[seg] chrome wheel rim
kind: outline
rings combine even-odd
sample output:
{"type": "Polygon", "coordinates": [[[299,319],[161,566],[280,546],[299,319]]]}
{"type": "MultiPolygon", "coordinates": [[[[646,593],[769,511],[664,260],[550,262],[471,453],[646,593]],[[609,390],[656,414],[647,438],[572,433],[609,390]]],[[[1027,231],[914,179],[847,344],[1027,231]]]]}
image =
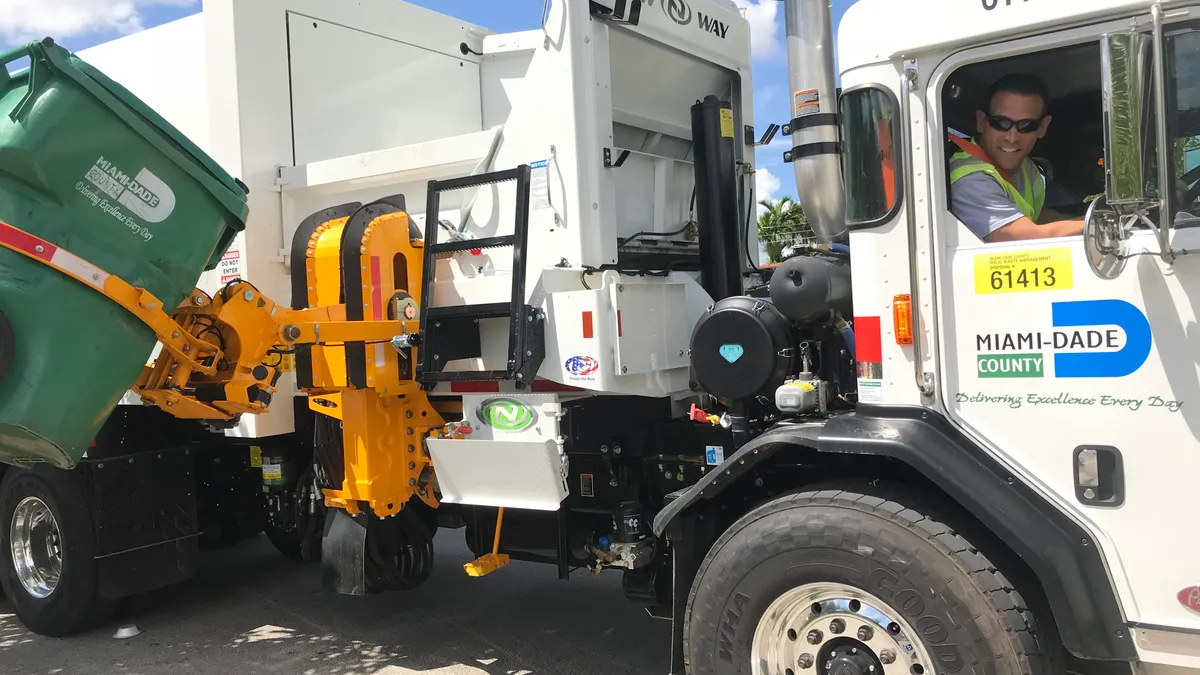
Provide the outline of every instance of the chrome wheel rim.
{"type": "Polygon", "coordinates": [[[854,587],[837,583],[821,582],[799,586],[784,593],[766,609],[756,628],[751,647],[751,672],[760,675],[936,675],[931,658],[910,624],[895,610],[875,596],[854,587]]]}
{"type": "Polygon", "coordinates": [[[30,496],[22,500],[15,509],[12,518],[9,538],[13,563],[18,580],[31,596],[42,599],[50,596],[58,586],[62,568],[62,553],[60,532],[57,522],[48,506],[40,498],[30,496]]]}

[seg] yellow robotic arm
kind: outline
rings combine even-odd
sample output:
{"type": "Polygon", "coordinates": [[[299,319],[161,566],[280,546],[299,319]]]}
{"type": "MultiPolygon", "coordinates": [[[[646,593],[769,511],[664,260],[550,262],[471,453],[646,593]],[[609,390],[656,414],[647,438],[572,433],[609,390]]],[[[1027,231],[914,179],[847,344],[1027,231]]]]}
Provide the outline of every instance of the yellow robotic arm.
{"type": "Polygon", "coordinates": [[[29,246],[1,245],[73,278],[125,308],[153,330],[163,348],[131,388],[145,402],[180,418],[232,423],[241,414],[260,414],[270,409],[284,358],[297,358],[308,374],[298,386],[310,395],[310,408],[342,421],[345,475],[340,489],[325,489],[325,503],[353,514],[367,508],[380,517],[396,515],[413,496],[436,508],[430,461],[421,441],[429,435],[451,433],[414,378],[419,336],[416,301],[420,296],[424,247],[397,198],[361,206],[314,224],[308,241],[294,251],[294,274],[303,274],[303,285],[295,284],[293,291],[308,289],[307,297],[290,307],[276,303],[247,281],[235,280],[211,295],[198,289],[169,314],[157,297],[89,264],[63,264],[77,257],[38,255],[53,246],[4,223],[0,226],[20,233],[29,246]],[[355,306],[349,311],[340,299],[342,288],[353,284],[355,306]]]}

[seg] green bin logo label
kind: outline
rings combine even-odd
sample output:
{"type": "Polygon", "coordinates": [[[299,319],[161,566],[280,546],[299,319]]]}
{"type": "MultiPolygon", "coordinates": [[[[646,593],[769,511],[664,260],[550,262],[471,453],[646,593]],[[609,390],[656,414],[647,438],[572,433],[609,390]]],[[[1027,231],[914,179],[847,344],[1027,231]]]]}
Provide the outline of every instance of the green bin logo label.
{"type": "Polygon", "coordinates": [[[532,426],[536,418],[534,411],[527,405],[519,400],[508,398],[496,398],[485,401],[480,407],[478,415],[481,422],[501,431],[521,431],[532,426]]]}
{"type": "Polygon", "coordinates": [[[160,223],[172,214],[176,205],[176,197],[173,189],[148,169],[144,167],[133,177],[111,161],[101,156],[87,172],[85,181],[76,183],[76,189],[97,208],[119,220],[136,234],[148,241],[154,237],[145,226],[138,223],[135,217],[146,223],[160,223]]]}

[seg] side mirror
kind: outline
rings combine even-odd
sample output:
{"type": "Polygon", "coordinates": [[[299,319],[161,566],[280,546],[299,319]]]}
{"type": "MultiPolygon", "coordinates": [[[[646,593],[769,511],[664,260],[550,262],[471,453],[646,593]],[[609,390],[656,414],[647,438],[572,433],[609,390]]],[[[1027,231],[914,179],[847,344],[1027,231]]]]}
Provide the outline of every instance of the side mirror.
{"type": "Polygon", "coordinates": [[[1134,224],[1142,223],[1154,231],[1160,248],[1158,255],[1168,264],[1172,264],[1177,253],[1171,248],[1170,239],[1174,210],[1173,146],[1168,142],[1167,130],[1164,22],[1162,8],[1156,4],[1150,10],[1153,26],[1152,35],[1134,31],[1105,34],[1101,40],[1106,189],[1105,196],[1092,205],[1085,219],[1084,241],[1089,267],[1102,279],[1115,279],[1123,270],[1130,255],[1128,243],[1134,224]],[[1157,168],[1153,175],[1148,175],[1148,158],[1155,157],[1157,168]],[[1159,223],[1155,223],[1147,214],[1157,207],[1159,223]],[[1155,184],[1154,194],[1148,194],[1147,183],[1155,184]]]}
{"type": "Polygon", "coordinates": [[[1153,39],[1148,35],[1132,31],[1104,35],[1101,39],[1101,60],[1105,153],[1104,161],[1106,192],[1092,203],[1087,211],[1083,236],[1085,255],[1092,272],[1104,280],[1116,279],[1124,270],[1129,254],[1128,240],[1135,222],[1150,222],[1145,216],[1145,209],[1153,204],[1147,189],[1147,158],[1155,146],[1148,134],[1154,127],[1150,109],[1153,74],[1151,70],[1153,39]]]}
{"type": "Polygon", "coordinates": [[[1105,34],[1101,40],[1101,53],[1105,147],[1106,201],[1109,205],[1141,205],[1147,201],[1145,172],[1147,165],[1146,131],[1150,128],[1149,104],[1152,78],[1150,70],[1152,38],[1148,35],[1136,32],[1105,34]]]}

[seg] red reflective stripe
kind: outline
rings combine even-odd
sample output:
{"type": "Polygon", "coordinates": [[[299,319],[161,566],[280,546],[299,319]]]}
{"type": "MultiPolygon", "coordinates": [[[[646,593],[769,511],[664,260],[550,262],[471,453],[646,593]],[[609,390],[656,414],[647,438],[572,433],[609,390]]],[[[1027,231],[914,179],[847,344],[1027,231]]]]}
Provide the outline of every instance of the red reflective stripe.
{"type": "Polygon", "coordinates": [[[560,392],[583,391],[580,388],[555,382],[551,380],[541,379],[536,379],[531,386],[531,391],[540,393],[553,392],[560,392]]]}
{"type": "Polygon", "coordinates": [[[43,240],[6,223],[0,222],[0,243],[27,253],[49,263],[57,249],[57,247],[43,240]],[[41,251],[37,250],[39,246],[43,247],[41,251]]]}
{"type": "MultiPolygon", "coordinates": [[[[495,382],[469,381],[451,383],[451,393],[495,393],[500,391],[499,383],[495,382]]],[[[530,388],[531,392],[542,393],[584,391],[578,387],[562,384],[550,380],[538,378],[534,381],[530,388]]]]}
{"type": "Polygon", "coordinates": [[[495,382],[467,381],[451,382],[451,392],[456,393],[491,393],[499,391],[499,383],[495,382]]]}
{"type": "Polygon", "coordinates": [[[867,363],[882,363],[882,344],[881,319],[877,316],[871,317],[855,317],[853,328],[854,332],[856,355],[856,361],[867,363]]]}
{"type": "Polygon", "coordinates": [[[383,321],[383,308],[381,283],[380,258],[372,255],[371,260],[370,270],[372,289],[372,307],[374,320],[379,321],[383,321]]]}
{"type": "Polygon", "coordinates": [[[584,339],[591,339],[594,337],[593,312],[589,311],[582,312],[582,333],[584,339]]]}
{"type": "Polygon", "coordinates": [[[618,333],[618,337],[623,337],[622,319],[621,310],[618,310],[617,313],[618,333]]]}

